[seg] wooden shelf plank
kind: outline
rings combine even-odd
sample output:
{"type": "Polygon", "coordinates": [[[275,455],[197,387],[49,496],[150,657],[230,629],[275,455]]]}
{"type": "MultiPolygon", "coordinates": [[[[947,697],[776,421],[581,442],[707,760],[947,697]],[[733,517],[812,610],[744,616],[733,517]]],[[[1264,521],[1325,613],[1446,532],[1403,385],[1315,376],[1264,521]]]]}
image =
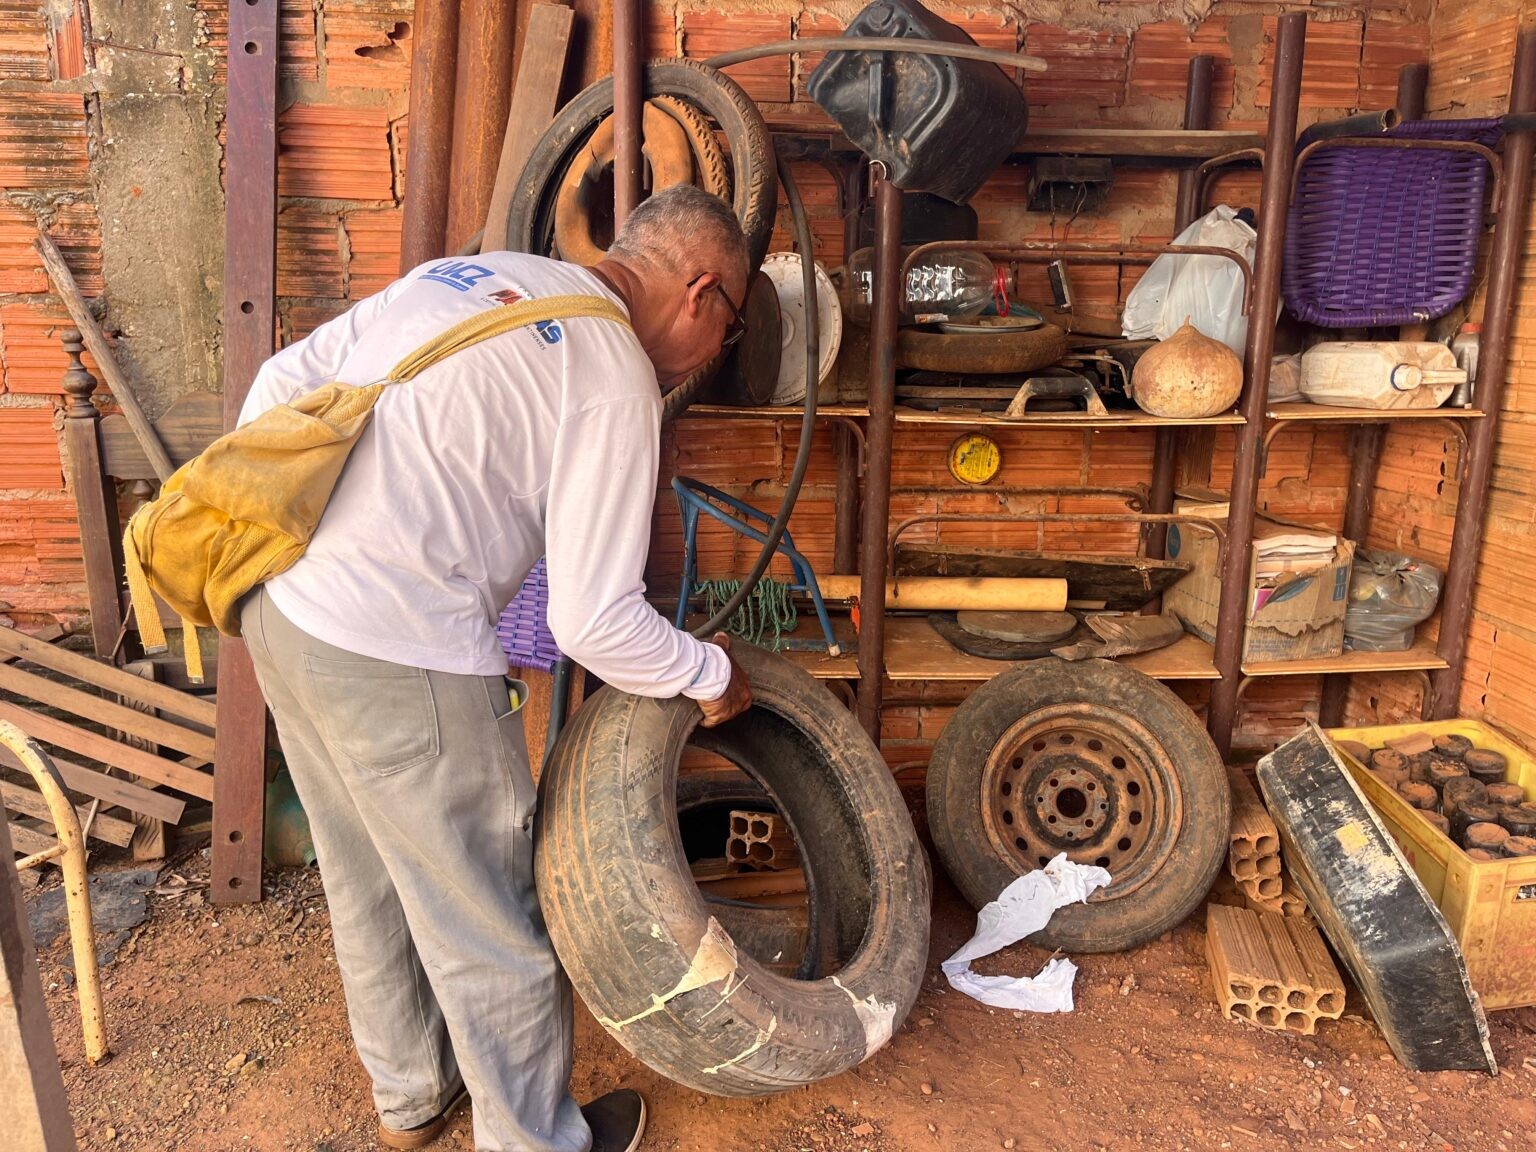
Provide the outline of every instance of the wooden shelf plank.
{"type": "Polygon", "coordinates": [[[1376,652],[1348,651],[1337,657],[1305,660],[1243,662],[1242,669],[1243,675],[1261,677],[1311,675],[1341,673],[1362,673],[1444,669],[1448,665],[1436,652],[1432,643],[1421,639],[1409,651],[1380,653],[1376,652]]]}
{"type": "Polygon", "coordinates": [[[1391,409],[1386,410],[1352,407],[1337,407],[1301,402],[1289,402],[1270,405],[1266,412],[1266,419],[1276,422],[1296,421],[1369,423],[1419,419],[1475,419],[1485,415],[1482,411],[1470,408],[1391,409]]]}
{"type": "MultiPolygon", "coordinates": [[[[926,619],[913,617],[890,617],[886,623],[886,673],[892,681],[940,680],[945,681],[984,681],[1012,667],[1012,662],[983,659],[961,653],[935,632],[926,619]]],[[[1194,636],[1186,635],[1168,648],[1119,660],[1125,664],[1157,679],[1186,680],[1217,679],[1210,646],[1194,636]]]]}
{"type": "MultiPolygon", "coordinates": [[[[1052,127],[1031,129],[1015,146],[1009,160],[1026,161],[1038,155],[1068,154],[1140,159],[1206,159],[1245,149],[1263,148],[1263,137],[1257,133],[1238,130],[1214,130],[1052,127]]],[[[803,116],[787,116],[782,111],[768,110],[764,118],[775,135],[825,142],[823,146],[833,153],[856,151],[834,124],[825,119],[806,120],[803,116]]]]}
{"type": "MultiPolygon", "coordinates": [[[[800,419],[803,415],[803,408],[799,405],[749,407],[709,404],[694,404],[685,410],[684,415],[691,417],[742,419],[800,419]]],[[[869,415],[868,407],[851,405],[818,405],[817,418],[863,418],[869,415]]]]}
{"type": "Polygon", "coordinates": [[[1214,425],[1242,425],[1245,421],[1240,414],[1233,412],[1197,419],[1171,419],[1130,411],[1113,412],[1106,416],[1097,416],[1084,413],[1041,414],[1020,419],[1008,419],[999,414],[955,409],[928,411],[898,406],[895,410],[895,421],[900,424],[932,424],[1044,429],[1079,428],[1101,429],[1146,428],[1214,425]]]}

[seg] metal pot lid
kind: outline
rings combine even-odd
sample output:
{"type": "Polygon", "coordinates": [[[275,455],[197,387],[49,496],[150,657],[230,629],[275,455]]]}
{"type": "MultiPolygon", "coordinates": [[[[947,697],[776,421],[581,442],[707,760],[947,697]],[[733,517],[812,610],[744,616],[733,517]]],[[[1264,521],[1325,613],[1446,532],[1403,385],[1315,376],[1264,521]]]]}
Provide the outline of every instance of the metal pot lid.
{"type": "MultiPolygon", "coordinates": [[[[802,401],[806,393],[806,372],[804,346],[805,302],[803,298],[801,258],[796,253],[774,253],[765,258],[761,270],[773,283],[778,295],[781,322],[780,329],[781,354],[777,386],[770,401],[772,405],[790,405],[802,401]]],[[[842,338],[842,314],[833,283],[824,268],[816,263],[815,274],[817,290],[819,349],[818,382],[824,382],[832,370],[842,338]]]]}

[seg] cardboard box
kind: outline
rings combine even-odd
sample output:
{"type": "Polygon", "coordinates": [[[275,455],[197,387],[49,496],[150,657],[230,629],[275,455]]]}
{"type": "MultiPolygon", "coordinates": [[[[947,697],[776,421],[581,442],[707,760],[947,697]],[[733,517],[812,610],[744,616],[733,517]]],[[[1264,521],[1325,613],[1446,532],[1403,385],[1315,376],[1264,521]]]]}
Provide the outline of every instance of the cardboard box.
{"type": "MultiPolygon", "coordinates": [[[[1331,561],[1319,568],[1258,578],[1253,575],[1257,550],[1249,557],[1250,591],[1243,657],[1245,662],[1330,658],[1343,653],[1345,616],[1355,544],[1339,538],[1331,561]]],[[[1184,525],[1172,525],[1168,535],[1168,558],[1194,563],[1194,568],[1164,595],[1164,610],[1174,613],[1192,633],[1209,643],[1214,642],[1221,583],[1216,537],[1184,525]]],[[[1311,528],[1269,520],[1265,526],[1272,531],[1318,531],[1311,528]]],[[[1177,510],[1198,516],[1201,507],[1184,504],[1177,510]]],[[[1225,507],[1218,507],[1219,523],[1225,524],[1225,507]]]]}

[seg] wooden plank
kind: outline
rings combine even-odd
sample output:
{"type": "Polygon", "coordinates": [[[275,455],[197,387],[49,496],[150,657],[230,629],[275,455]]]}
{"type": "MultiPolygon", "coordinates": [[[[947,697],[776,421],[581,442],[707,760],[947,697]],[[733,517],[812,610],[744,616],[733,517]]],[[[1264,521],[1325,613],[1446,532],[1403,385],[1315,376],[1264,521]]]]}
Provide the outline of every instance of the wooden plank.
{"type": "Polygon", "coordinates": [[[1353,423],[1435,419],[1475,419],[1485,414],[1477,409],[1448,407],[1413,409],[1391,409],[1387,410],[1351,407],[1337,407],[1301,402],[1274,403],[1266,411],[1266,418],[1275,421],[1325,422],[1329,421],[1353,423]]]}
{"type": "Polygon", "coordinates": [[[56,848],[58,842],[54,838],[33,830],[13,821],[7,821],[7,823],[14,849],[17,855],[31,855],[56,848]]]}
{"type": "MultiPolygon", "coordinates": [[[[168,794],[157,792],[52,755],[51,760],[70,791],[101,799],[106,803],[134,812],[145,813],[172,824],[179,822],[185,807],[185,801],[168,794]]],[[[0,747],[0,765],[26,772],[21,761],[7,749],[0,747]]]]}
{"type": "MultiPolygon", "coordinates": [[[[24,814],[53,824],[52,814],[45,799],[37,792],[29,788],[0,781],[0,801],[6,809],[24,814]]],[[[99,813],[91,821],[88,835],[120,847],[129,846],[136,829],[133,823],[99,813]]],[[[90,806],[81,806],[75,809],[80,826],[85,829],[90,806]]]]}
{"type": "MultiPolygon", "coordinates": [[[[224,432],[222,396],[211,392],[195,392],[180,398],[153,424],[173,463],[178,467],[199,454],[224,432]]],[[[121,480],[154,480],[155,476],[153,468],[124,417],[115,413],[102,417],[98,429],[102,470],[108,476],[121,480]]]]}
{"type": "Polygon", "coordinates": [[[512,195],[534,146],[556,111],[574,13],[570,8],[554,4],[534,4],[529,13],[524,45],[514,82],[500,156],[489,203],[480,251],[505,250],[507,221],[512,195]]]}
{"type": "Polygon", "coordinates": [[[179,790],[201,799],[213,800],[214,780],[207,774],[189,769],[179,762],[161,758],[59,720],[4,702],[0,702],[0,717],[11,721],[34,738],[179,790]]]}
{"type": "Polygon", "coordinates": [[[1007,419],[999,413],[986,413],[970,410],[951,410],[929,411],[899,406],[895,410],[896,423],[914,424],[966,425],[1019,428],[1080,428],[1101,429],[1200,426],[1205,425],[1242,425],[1245,419],[1235,411],[1198,419],[1178,419],[1159,417],[1140,412],[1118,411],[1101,417],[1082,413],[1057,413],[1014,419],[1007,419]]]}
{"type": "Polygon", "coordinates": [[[208,759],[214,755],[214,739],[210,736],[172,723],[151,715],[11,666],[0,665],[0,688],[18,694],[36,702],[96,721],[108,727],[178,751],[208,759]]]}
{"type": "Polygon", "coordinates": [[[217,709],[213,702],[141,678],[116,667],[60,647],[37,640],[13,628],[0,626],[0,655],[8,655],[73,677],[120,695],[143,701],[160,710],[211,730],[215,727],[217,709]]]}
{"type": "MultiPolygon", "coordinates": [[[[135,831],[131,844],[133,858],[137,861],[163,860],[169,848],[165,822],[139,813],[134,819],[135,831]]],[[[157,664],[147,660],[141,660],[125,666],[125,670],[146,680],[156,680],[157,664]]],[[[206,756],[194,754],[182,761],[188,768],[202,769],[213,755],[211,748],[206,756]]],[[[152,753],[159,753],[159,748],[153,742],[129,735],[125,737],[127,742],[152,753]]],[[[138,709],[155,715],[153,710],[139,704],[138,709]]],[[[125,706],[134,707],[133,702],[118,698],[125,706]]],[[[153,788],[153,783],[145,783],[146,787],[153,788]]]]}
{"type": "MultiPolygon", "coordinates": [[[[988,660],[959,652],[933,630],[925,619],[895,617],[887,621],[886,674],[892,681],[984,681],[1014,666],[1011,662],[988,660]]],[[[1120,658],[1119,662],[1160,680],[1201,680],[1217,678],[1209,644],[1187,634],[1169,647],[1152,652],[1120,658]]]]}
{"type": "Polygon", "coordinates": [[[1312,675],[1336,673],[1382,672],[1443,669],[1447,666],[1430,641],[1421,637],[1409,651],[1384,653],[1349,651],[1337,657],[1288,661],[1243,662],[1242,669],[1243,675],[1270,677],[1312,675]]]}

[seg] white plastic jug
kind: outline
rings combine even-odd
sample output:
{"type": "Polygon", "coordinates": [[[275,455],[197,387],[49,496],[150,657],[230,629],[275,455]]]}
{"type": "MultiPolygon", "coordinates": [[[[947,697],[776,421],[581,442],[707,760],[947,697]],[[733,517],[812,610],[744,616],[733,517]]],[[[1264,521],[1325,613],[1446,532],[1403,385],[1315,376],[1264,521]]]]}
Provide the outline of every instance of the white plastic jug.
{"type": "Polygon", "coordinates": [[[1448,347],[1434,342],[1329,342],[1314,346],[1302,355],[1300,391],[1314,404],[1375,409],[1433,408],[1441,406],[1466,376],[1448,347]]]}

